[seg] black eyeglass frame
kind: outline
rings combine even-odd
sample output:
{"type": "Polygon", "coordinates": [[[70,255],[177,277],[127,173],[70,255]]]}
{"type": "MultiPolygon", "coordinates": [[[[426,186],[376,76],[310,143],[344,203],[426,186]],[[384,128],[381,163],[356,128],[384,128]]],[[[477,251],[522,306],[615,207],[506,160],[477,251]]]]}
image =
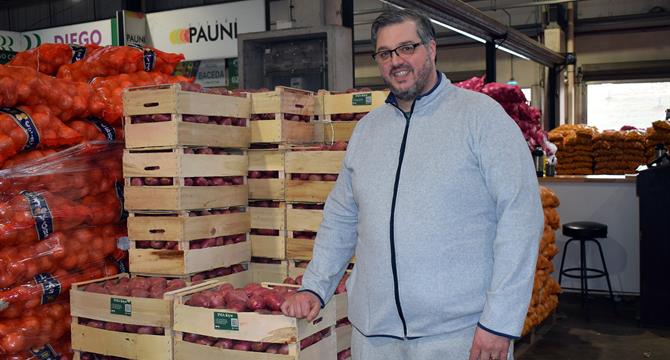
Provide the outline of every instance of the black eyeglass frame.
{"type": "Polygon", "coordinates": [[[404,44],[397,47],[393,49],[387,50],[382,50],[371,54],[372,58],[376,61],[376,59],[379,54],[388,52],[390,56],[388,59],[389,61],[392,57],[392,54],[395,53],[395,55],[401,57],[397,50],[404,47],[410,46],[413,48],[412,53],[407,55],[412,55],[418,46],[424,45],[424,41],[420,41],[420,42],[409,44],[404,44]]]}

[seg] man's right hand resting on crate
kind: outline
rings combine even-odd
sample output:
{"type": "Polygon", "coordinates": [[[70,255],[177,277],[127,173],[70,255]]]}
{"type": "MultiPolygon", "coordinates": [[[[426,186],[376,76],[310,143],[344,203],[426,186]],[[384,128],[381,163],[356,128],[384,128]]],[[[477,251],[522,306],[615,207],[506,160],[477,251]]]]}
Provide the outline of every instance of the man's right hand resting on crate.
{"type": "Polygon", "coordinates": [[[321,303],[317,296],[308,291],[300,291],[288,297],[281,307],[283,314],[290,317],[301,318],[305,318],[309,321],[314,320],[317,316],[321,307],[321,303]]]}

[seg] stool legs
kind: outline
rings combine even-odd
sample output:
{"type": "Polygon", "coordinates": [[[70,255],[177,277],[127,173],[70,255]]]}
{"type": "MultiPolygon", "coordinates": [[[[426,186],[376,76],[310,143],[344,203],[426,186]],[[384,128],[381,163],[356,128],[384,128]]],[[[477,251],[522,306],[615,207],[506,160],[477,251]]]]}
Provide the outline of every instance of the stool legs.
{"type": "Polygon", "coordinates": [[[602,248],[599,242],[598,241],[594,241],[598,247],[599,253],[601,260],[605,277],[606,278],[609,294],[613,304],[615,313],[616,313],[616,301],[615,301],[612,289],[608,271],[606,265],[602,248]]]}
{"type": "Polygon", "coordinates": [[[581,292],[582,308],[585,308],[587,320],[590,316],[588,305],[588,274],[586,260],[586,254],[585,241],[580,239],[580,270],[581,292]]]}
{"type": "Polygon", "coordinates": [[[559,273],[559,278],[558,280],[560,286],[562,278],[563,275],[564,263],[567,252],[568,245],[573,241],[577,239],[569,239],[564,245],[563,251],[560,268],[559,273]]]}

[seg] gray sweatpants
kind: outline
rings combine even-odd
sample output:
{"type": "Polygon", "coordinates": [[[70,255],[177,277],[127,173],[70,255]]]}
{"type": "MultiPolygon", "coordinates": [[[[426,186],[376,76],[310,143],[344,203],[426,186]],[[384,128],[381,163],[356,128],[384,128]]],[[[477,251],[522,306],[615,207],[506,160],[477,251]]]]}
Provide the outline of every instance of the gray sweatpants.
{"type": "MultiPolygon", "coordinates": [[[[468,328],[458,332],[421,338],[412,340],[402,340],[384,337],[364,337],[357,329],[353,327],[351,344],[352,360],[468,360],[475,328],[468,328]]],[[[508,354],[508,360],[513,360],[513,341],[508,354]]]]}

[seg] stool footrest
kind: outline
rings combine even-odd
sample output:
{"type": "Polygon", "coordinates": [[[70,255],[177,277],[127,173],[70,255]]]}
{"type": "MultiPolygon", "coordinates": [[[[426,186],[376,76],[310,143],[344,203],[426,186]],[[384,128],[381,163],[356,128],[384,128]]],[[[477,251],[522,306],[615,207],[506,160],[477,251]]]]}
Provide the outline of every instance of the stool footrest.
{"type": "MultiPolygon", "coordinates": [[[[578,267],[576,268],[571,268],[563,269],[561,272],[562,275],[571,278],[582,278],[581,273],[582,269],[578,267]],[[580,275],[573,275],[569,273],[572,272],[576,272],[580,275]]],[[[584,268],[587,272],[586,278],[590,279],[603,277],[606,276],[606,272],[600,269],[588,268],[584,268]],[[589,275],[588,272],[592,272],[596,274],[593,275],[589,275]]]]}

